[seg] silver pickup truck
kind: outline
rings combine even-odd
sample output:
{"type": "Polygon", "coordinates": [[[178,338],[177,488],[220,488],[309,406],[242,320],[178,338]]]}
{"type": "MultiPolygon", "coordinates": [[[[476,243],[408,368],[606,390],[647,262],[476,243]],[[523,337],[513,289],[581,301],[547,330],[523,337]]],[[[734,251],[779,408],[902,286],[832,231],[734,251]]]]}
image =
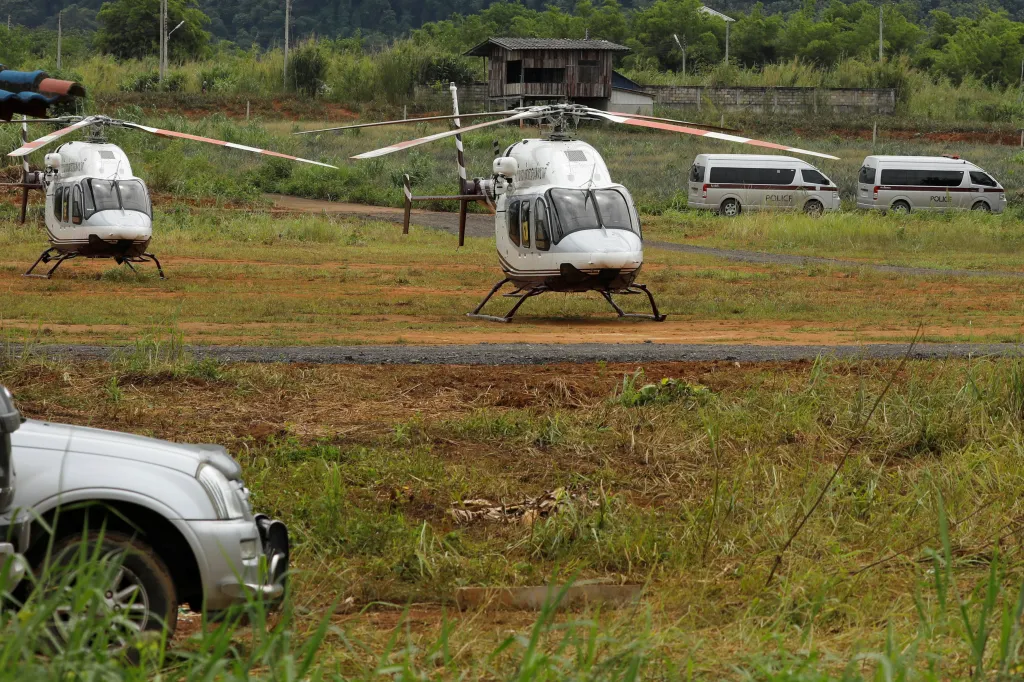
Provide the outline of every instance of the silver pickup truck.
{"type": "Polygon", "coordinates": [[[128,615],[140,630],[176,627],[178,607],[183,604],[212,615],[254,597],[276,603],[283,595],[289,558],[289,537],[284,523],[253,513],[239,464],[221,446],[178,444],[156,439],[91,428],[27,420],[11,435],[14,465],[19,475],[12,506],[29,510],[55,529],[52,540],[40,523],[33,523],[28,546],[19,549],[34,570],[49,556],[51,562],[71,561],[87,542],[90,553],[102,542],[100,555],[116,554],[123,563],[105,595],[108,608],[128,615]]]}

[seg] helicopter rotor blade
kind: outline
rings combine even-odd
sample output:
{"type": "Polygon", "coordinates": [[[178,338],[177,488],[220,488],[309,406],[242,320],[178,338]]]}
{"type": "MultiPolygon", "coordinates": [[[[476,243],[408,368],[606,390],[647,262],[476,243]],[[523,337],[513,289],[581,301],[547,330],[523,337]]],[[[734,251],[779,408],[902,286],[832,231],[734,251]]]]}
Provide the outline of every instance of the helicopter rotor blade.
{"type": "Polygon", "coordinates": [[[230,142],[188,134],[170,130],[160,129],[131,122],[119,122],[120,126],[141,130],[159,136],[169,138],[175,138],[207,143],[229,148],[310,164],[337,170],[336,166],[299,157],[289,155],[269,150],[257,148],[230,142]]]}
{"type": "Polygon", "coordinates": [[[364,159],[378,157],[452,136],[458,135],[491,126],[532,118],[536,118],[540,115],[537,111],[530,110],[519,112],[505,118],[476,124],[471,126],[463,127],[411,140],[401,142],[382,148],[362,153],[351,157],[353,159],[364,159]]]}
{"type": "Polygon", "coordinates": [[[679,125],[694,126],[706,130],[730,133],[736,133],[741,132],[739,129],[717,126],[708,125],[686,121],[667,118],[634,114],[628,114],[629,118],[634,118],[651,121],[656,121],[670,123],[679,125]]]}
{"type": "Polygon", "coordinates": [[[96,117],[89,116],[69,126],[39,138],[31,142],[28,142],[21,147],[9,153],[8,156],[13,157],[23,157],[44,146],[74,131],[92,124],[96,119],[96,117]]]}
{"type": "Polygon", "coordinates": [[[417,123],[427,121],[431,121],[448,120],[458,118],[469,118],[482,117],[505,116],[516,113],[513,109],[508,111],[484,112],[469,114],[432,116],[388,121],[357,124],[313,130],[295,132],[294,135],[300,135],[324,132],[342,131],[344,130],[393,125],[417,123]]]}
{"type": "Polygon", "coordinates": [[[587,113],[593,117],[607,120],[616,123],[694,135],[771,149],[835,160],[839,160],[839,157],[819,152],[812,151],[765,141],[685,126],[676,125],[662,122],[646,120],[628,116],[614,114],[590,108],[587,113]]]}

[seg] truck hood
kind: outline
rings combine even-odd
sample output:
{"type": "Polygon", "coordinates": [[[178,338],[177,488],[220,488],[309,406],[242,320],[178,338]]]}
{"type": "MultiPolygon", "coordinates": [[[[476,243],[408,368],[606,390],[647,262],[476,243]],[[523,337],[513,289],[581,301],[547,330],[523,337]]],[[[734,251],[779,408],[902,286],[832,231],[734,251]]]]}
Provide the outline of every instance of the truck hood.
{"type": "Polygon", "coordinates": [[[179,444],[164,440],[94,428],[28,420],[14,435],[12,444],[16,451],[19,444],[30,445],[37,441],[44,440],[51,443],[62,440],[66,443],[65,451],[69,454],[79,453],[142,462],[175,470],[193,476],[201,463],[208,463],[219,469],[231,480],[239,480],[241,472],[240,468],[221,446],[200,444],[179,444]]]}

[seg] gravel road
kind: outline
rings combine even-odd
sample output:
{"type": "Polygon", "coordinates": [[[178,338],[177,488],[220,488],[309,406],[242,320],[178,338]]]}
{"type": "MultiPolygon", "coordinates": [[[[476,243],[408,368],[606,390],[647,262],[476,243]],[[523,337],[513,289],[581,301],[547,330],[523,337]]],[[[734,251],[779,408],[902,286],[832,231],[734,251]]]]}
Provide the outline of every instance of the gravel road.
{"type": "MultiPolygon", "coordinates": [[[[642,343],[638,344],[486,344],[427,346],[394,345],[388,346],[311,346],[289,347],[227,346],[193,346],[188,349],[196,357],[229,362],[339,364],[528,365],[540,364],[609,362],[634,363],[685,361],[732,361],[744,363],[808,360],[821,356],[858,359],[884,359],[901,358],[906,352],[908,344],[876,344],[831,346],[773,345],[665,344],[642,343]]],[[[918,359],[963,358],[983,356],[1024,356],[1024,346],[1013,344],[918,344],[911,357],[918,359]]],[[[70,357],[82,359],[108,359],[121,350],[116,347],[81,345],[39,345],[30,347],[29,353],[50,357],[70,357]]]]}

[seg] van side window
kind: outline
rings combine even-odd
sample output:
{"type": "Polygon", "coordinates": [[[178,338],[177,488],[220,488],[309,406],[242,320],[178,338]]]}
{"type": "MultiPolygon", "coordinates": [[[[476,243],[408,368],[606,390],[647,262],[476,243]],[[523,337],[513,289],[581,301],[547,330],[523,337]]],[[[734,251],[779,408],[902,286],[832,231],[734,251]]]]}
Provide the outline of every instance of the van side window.
{"type": "Polygon", "coordinates": [[[972,184],[988,187],[996,187],[997,185],[996,181],[986,173],[978,171],[971,171],[970,176],[972,184]]]}
{"type": "Polygon", "coordinates": [[[521,243],[524,248],[529,248],[530,244],[530,225],[531,205],[529,200],[524,200],[521,205],[520,209],[521,215],[521,243]]]}
{"type": "Polygon", "coordinates": [[[507,210],[508,228],[509,238],[516,246],[520,246],[520,238],[519,233],[520,227],[519,222],[520,206],[520,202],[517,198],[510,203],[507,210]]]}
{"type": "Polygon", "coordinates": [[[859,183],[874,185],[875,179],[875,168],[867,166],[863,166],[860,170],[859,177],[859,183]]]}
{"type": "Polygon", "coordinates": [[[82,207],[82,192],[81,187],[76,185],[72,191],[72,200],[71,219],[74,224],[78,225],[82,223],[83,210],[82,207]]]}
{"type": "Polygon", "coordinates": [[[821,173],[817,170],[805,168],[801,170],[804,183],[806,184],[823,185],[831,185],[830,181],[821,173]]]}
{"type": "Polygon", "coordinates": [[[795,177],[796,170],[792,168],[788,169],[773,168],[711,167],[710,182],[716,184],[767,185],[790,185],[795,177]]]}
{"type": "Polygon", "coordinates": [[[964,175],[963,171],[922,170],[914,169],[883,169],[881,173],[881,184],[888,186],[917,186],[940,187],[956,187],[961,185],[964,175]]]}
{"type": "Polygon", "coordinates": [[[535,203],[534,232],[534,244],[538,250],[546,251],[550,249],[550,236],[548,224],[548,213],[546,204],[543,198],[538,198],[535,203]]]}
{"type": "Polygon", "coordinates": [[[700,165],[694,164],[691,168],[689,180],[692,182],[703,183],[705,175],[705,167],[700,165]]]}

